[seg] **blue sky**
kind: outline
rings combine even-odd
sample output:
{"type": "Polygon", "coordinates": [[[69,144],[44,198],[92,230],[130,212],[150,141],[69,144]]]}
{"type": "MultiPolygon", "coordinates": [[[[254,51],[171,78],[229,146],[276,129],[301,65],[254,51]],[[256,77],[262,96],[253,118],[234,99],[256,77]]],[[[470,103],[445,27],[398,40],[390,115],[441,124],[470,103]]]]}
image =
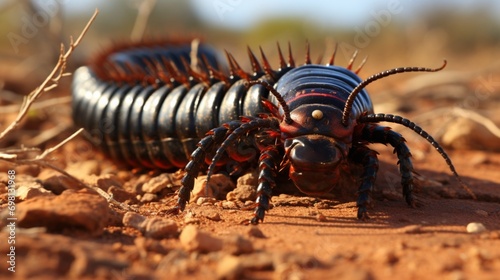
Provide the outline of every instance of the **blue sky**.
{"type": "MultiPolygon", "coordinates": [[[[416,16],[420,13],[437,8],[459,10],[469,10],[480,7],[485,7],[500,18],[500,1],[494,0],[376,0],[354,0],[346,1],[324,0],[310,0],[306,1],[294,0],[189,0],[196,14],[207,23],[237,29],[242,29],[250,27],[266,19],[280,17],[300,17],[314,22],[321,25],[341,25],[345,26],[354,25],[372,19],[374,14],[395,7],[401,12],[393,13],[393,17],[409,17],[416,16]]],[[[94,8],[113,2],[100,0],[75,1],[57,0],[55,1],[64,1],[67,12],[84,12],[88,10],[90,14],[94,8]]],[[[132,2],[123,0],[116,3],[132,2]]]]}

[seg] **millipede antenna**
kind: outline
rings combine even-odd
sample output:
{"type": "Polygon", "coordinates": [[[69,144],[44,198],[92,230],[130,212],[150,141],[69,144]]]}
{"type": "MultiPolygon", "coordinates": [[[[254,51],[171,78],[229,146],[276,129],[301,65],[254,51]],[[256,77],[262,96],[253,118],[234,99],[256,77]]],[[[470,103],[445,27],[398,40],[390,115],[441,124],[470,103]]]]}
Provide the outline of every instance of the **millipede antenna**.
{"type": "Polygon", "coordinates": [[[356,97],[366,86],[375,81],[388,76],[400,73],[409,72],[436,72],[441,70],[445,68],[448,62],[445,59],[442,66],[438,68],[411,67],[404,67],[396,68],[384,71],[371,76],[356,86],[351,92],[348,97],[343,111],[342,122],[343,126],[347,126],[348,122],[351,112],[354,101],[356,97]]]}

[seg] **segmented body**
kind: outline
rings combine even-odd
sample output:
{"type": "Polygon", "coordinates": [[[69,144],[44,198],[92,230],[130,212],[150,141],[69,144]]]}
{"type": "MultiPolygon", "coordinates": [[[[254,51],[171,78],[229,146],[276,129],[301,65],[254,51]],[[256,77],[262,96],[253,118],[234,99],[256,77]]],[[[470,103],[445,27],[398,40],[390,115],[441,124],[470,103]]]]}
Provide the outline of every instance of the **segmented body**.
{"type": "MultiPolygon", "coordinates": [[[[93,137],[94,141],[113,158],[133,166],[164,169],[183,168],[187,163],[199,140],[211,129],[233,120],[238,120],[240,116],[254,116],[265,111],[260,101],[268,96],[267,92],[258,87],[247,89],[243,84],[244,80],[235,73],[223,81],[208,76],[207,80],[191,80],[183,60],[190,62],[190,45],[185,45],[174,47],[168,45],[151,48],[135,48],[123,50],[117,53],[112,53],[97,65],[80,67],[75,73],[72,87],[73,97],[73,117],[76,124],[85,128],[93,137]],[[145,72],[134,72],[159,63],[171,65],[161,65],[162,69],[148,69],[152,71],[165,71],[167,82],[145,72]],[[102,73],[104,69],[96,69],[107,66],[106,70],[115,73],[102,73]],[[152,83],[143,81],[153,78],[152,83]]],[[[210,48],[201,45],[198,50],[197,58],[206,60],[212,69],[218,69],[217,58],[210,48]]],[[[264,72],[255,72],[251,78],[260,78],[264,72]]]]}
{"type": "Polygon", "coordinates": [[[396,122],[411,128],[429,141],[445,158],[453,173],[458,176],[448,157],[432,137],[413,123],[401,117],[381,114],[374,115],[372,103],[368,94],[363,88],[372,81],[395,73],[415,71],[437,71],[443,68],[434,69],[410,67],[393,69],[373,76],[363,82],[351,69],[352,61],[347,68],[332,65],[334,54],[327,65],[311,64],[308,50],[305,65],[296,66],[290,53],[287,64],[279,48],[280,68],[273,70],[262,51],[262,66],[250,50],[249,55],[253,73],[244,72],[231,55],[227,53],[230,75],[224,75],[214,52],[204,45],[197,46],[196,55],[188,45],[169,46],[154,44],[114,48],[98,57],[91,67],[82,67],[75,72],[73,86],[73,106],[75,123],[85,128],[111,157],[134,166],[165,169],[185,168],[186,172],[180,192],[177,210],[182,211],[189,200],[195,177],[205,164],[209,164],[208,175],[223,167],[229,173],[234,173],[248,166],[258,166],[260,173],[255,215],[251,222],[256,223],[264,219],[264,212],[268,209],[275,177],[280,169],[289,168],[289,176],[299,189],[306,194],[317,195],[330,191],[338,182],[340,169],[350,168],[351,164],[362,164],[363,172],[358,192],[358,218],[366,218],[366,209],[378,168],[376,152],[369,149],[365,144],[373,142],[393,145],[398,157],[402,176],[403,195],[410,205],[414,205],[412,167],[409,151],[401,135],[374,123],[382,121],[396,122]]]}

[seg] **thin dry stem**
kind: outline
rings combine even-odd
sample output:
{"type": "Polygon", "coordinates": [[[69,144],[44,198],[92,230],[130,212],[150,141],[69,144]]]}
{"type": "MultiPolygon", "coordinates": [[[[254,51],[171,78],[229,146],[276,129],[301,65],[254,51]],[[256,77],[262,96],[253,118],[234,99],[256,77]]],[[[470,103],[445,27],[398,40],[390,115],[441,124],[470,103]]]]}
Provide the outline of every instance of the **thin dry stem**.
{"type": "MultiPolygon", "coordinates": [[[[64,96],[62,97],[52,98],[45,100],[39,102],[32,105],[30,109],[43,109],[57,105],[69,103],[71,102],[72,98],[71,96],[64,96]]],[[[11,113],[18,112],[20,109],[19,105],[15,104],[13,105],[1,106],[0,109],[0,114],[7,114],[11,113]]]]}
{"type": "MultiPolygon", "coordinates": [[[[65,47],[61,44],[60,54],[58,62],[52,71],[42,83],[42,84],[24,98],[17,117],[0,135],[0,141],[14,129],[25,116],[33,103],[42,93],[50,90],[58,86],[59,79],[70,74],[65,72],[67,60],[81,41],[83,37],[98,14],[97,9],[75,42],[70,36],[70,46],[65,53],[65,47]]],[[[17,155],[34,150],[31,148],[24,148],[13,150],[6,150],[0,151],[0,159],[10,162],[17,165],[30,164],[35,164],[52,169],[64,175],[77,184],[83,187],[92,189],[107,200],[108,202],[128,211],[135,211],[131,207],[117,201],[104,191],[96,186],[92,185],[87,185],[64,170],[54,165],[47,161],[47,156],[71,140],[83,131],[83,127],[53,147],[45,150],[34,158],[28,159],[18,159],[17,155]]]]}
{"type": "Polygon", "coordinates": [[[38,155],[35,159],[37,160],[41,160],[43,159],[49,154],[60,148],[62,146],[74,138],[82,132],[85,129],[81,128],[78,130],[70,136],[65,139],[55,146],[51,148],[45,150],[42,154],[38,155]]]}
{"type": "Polygon", "coordinates": [[[76,41],[73,42],[73,38],[70,36],[70,45],[67,51],[64,53],[64,46],[65,45],[61,44],[61,50],[58,62],[51,72],[43,82],[40,86],[39,86],[27,96],[23,100],[20,110],[16,118],[5,130],[0,133],[0,141],[5,138],[5,136],[15,129],[27,113],[29,109],[34,102],[42,93],[52,89],[58,86],[58,83],[61,77],[66,75],[65,71],[66,67],[67,60],[72,54],[74,50],[78,45],[83,37],[98,14],[97,8],[93,15],[85,27],[80,34],[76,41]]]}
{"type": "Polygon", "coordinates": [[[156,4],[156,0],[148,0],[146,1],[141,1],[138,7],[138,14],[131,33],[131,40],[134,41],[139,41],[143,38],[149,17],[152,11],[156,4]]]}

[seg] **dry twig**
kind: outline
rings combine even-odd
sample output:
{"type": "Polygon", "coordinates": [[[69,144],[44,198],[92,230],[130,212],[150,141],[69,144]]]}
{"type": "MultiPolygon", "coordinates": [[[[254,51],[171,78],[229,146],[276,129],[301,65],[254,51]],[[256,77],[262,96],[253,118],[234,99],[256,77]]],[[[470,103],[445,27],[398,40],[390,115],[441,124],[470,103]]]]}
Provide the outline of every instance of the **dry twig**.
{"type": "Polygon", "coordinates": [[[66,52],[64,44],[61,44],[60,50],[60,54],[59,59],[56,65],[52,71],[42,83],[40,86],[39,86],[27,96],[23,100],[20,110],[16,118],[5,130],[0,133],[0,141],[8,134],[17,127],[17,126],[27,113],[29,109],[36,99],[40,97],[42,93],[49,91],[54,88],[58,86],[58,82],[62,77],[70,75],[70,73],[65,72],[66,67],[67,63],[67,59],[71,56],[74,50],[79,44],[81,40],[98,14],[98,10],[96,10],[91,18],[75,42],[71,36],[70,38],[70,44],[68,49],[66,52]]]}
{"type": "MultiPolygon", "coordinates": [[[[0,142],[7,135],[15,129],[19,123],[26,115],[28,111],[36,99],[46,92],[58,86],[60,78],[71,75],[65,71],[68,58],[71,56],[74,50],[79,44],[83,37],[98,14],[98,10],[96,10],[80,34],[75,42],[71,36],[69,48],[66,51],[63,44],[61,44],[59,59],[52,71],[47,77],[41,85],[24,98],[16,118],[4,131],[0,133],[0,142]]],[[[64,170],[50,163],[47,158],[49,154],[55,151],[65,144],[70,141],[83,131],[83,127],[53,147],[45,150],[34,158],[20,159],[17,156],[28,151],[33,151],[33,148],[27,148],[4,150],[0,150],[0,159],[17,165],[34,164],[52,169],[64,175],[77,184],[83,187],[92,189],[107,200],[108,202],[128,211],[135,211],[128,206],[117,201],[104,191],[96,186],[87,185],[64,170]]],[[[41,150],[34,149],[38,152],[41,150]]]]}
{"type": "Polygon", "coordinates": [[[145,1],[140,1],[138,8],[138,14],[131,33],[131,40],[134,41],[140,41],[143,37],[147,24],[150,15],[152,11],[156,4],[156,0],[149,0],[145,1]]]}

